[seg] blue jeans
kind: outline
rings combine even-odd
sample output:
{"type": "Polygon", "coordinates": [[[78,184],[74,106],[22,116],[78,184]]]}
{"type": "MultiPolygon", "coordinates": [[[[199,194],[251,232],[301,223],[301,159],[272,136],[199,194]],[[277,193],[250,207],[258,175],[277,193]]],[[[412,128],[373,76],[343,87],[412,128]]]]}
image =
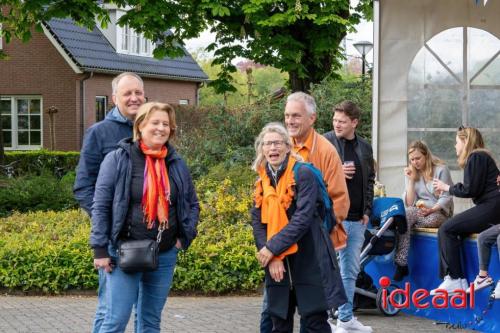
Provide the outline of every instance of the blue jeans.
{"type": "Polygon", "coordinates": [[[353,302],[356,280],[360,270],[360,256],[363,244],[365,239],[364,234],[366,227],[361,221],[349,221],[347,220],[342,222],[347,234],[347,246],[343,249],[339,251],[339,260],[341,276],[348,302],[339,307],[338,312],[338,318],[342,321],[349,321],[353,316],[353,302]]]}
{"type": "Polygon", "coordinates": [[[150,272],[124,273],[117,265],[111,273],[106,273],[106,296],[107,312],[103,323],[101,327],[100,333],[120,332],[124,332],[130,317],[133,305],[137,302],[137,316],[136,331],[144,333],[160,332],[161,313],[166,302],[172,281],[177,258],[178,249],[174,246],[171,250],[159,253],[159,265],[157,270],[150,272]]]}
{"type": "Polygon", "coordinates": [[[264,286],[263,300],[261,316],[260,325],[260,333],[271,333],[273,328],[273,324],[272,321],[271,316],[268,311],[268,299],[267,290],[264,286]]]}
{"type": "Polygon", "coordinates": [[[99,333],[102,324],[106,313],[106,305],[105,300],[106,302],[106,275],[103,269],[98,269],[98,293],[97,291],[98,298],[98,302],[94,320],[92,332],[95,333],[99,333]]]}

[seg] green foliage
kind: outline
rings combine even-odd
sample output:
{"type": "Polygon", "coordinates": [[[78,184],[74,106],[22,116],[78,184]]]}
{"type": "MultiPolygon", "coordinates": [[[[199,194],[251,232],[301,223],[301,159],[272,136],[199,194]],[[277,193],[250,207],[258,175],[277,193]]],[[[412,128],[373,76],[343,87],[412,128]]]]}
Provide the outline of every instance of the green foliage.
{"type": "MultiPolygon", "coordinates": [[[[266,100],[262,100],[252,105],[229,108],[216,107],[204,108],[182,108],[178,110],[176,115],[180,134],[175,144],[181,154],[187,161],[195,178],[206,175],[209,170],[217,164],[229,171],[236,165],[250,166],[255,154],[253,146],[256,137],[264,125],[272,121],[283,121],[284,99],[272,103],[266,100]]],[[[319,84],[313,86],[311,94],[316,98],[318,118],[315,127],[320,134],[332,130],[332,107],[344,100],[349,99],[359,104],[363,112],[359,133],[370,141],[371,137],[371,82],[368,78],[364,83],[356,79],[343,81],[330,78],[319,84]]]]}
{"type": "MultiPolygon", "coordinates": [[[[280,88],[285,86],[288,78],[287,73],[282,72],[278,69],[269,66],[263,67],[259,67],[248,61],[247,64],[253,67],[251,76],[244,72],[239,70],[231,74],[231,79],[237,91],[218,94],[214,87],[205,85],[200,89],[200,106],[227,106],[232,107],[252,103],[258,100],[269,97],[271,93],[280,88]],[[249,80],[252,86],[250,93],[249,91],[249,80]]],[[[221,71],[221,66],[214,64],[212,59],[201,50],[196,50],[192,55],[202,69],[208,76],[210,80],[215,80],[221,71]]]]}
{"type": "Polygon", "coordinates": [[[5,165],[14,162],[15,175],[18,176],[33,174],[40,174],[45,171],[51,172],[58,175],[62,175],[71,170],[75,170],[78,163],[79,156],[79,152],[47,151],[49,150],[40,149],[42,150],[24,151],[11,151],[5,152],[5,165]]]}
{"type": "MultiPolygon", "coordinates": [[[[251,59],[258,63],[278,68],[290,74],[290,85],[293,90],[309,90],[311,83],[318,83],[333,69],[339,68],[341,55],[340,42],[348,31],[352,31],[363,14],[369,17],[372,0],[361,0],[355,8],[350,8],[350,0],[331,0],[327,1],[307,0],[285,0],[278,2],[274,0],[220,0],[216,1],[198,0],[174,1],[113,0],[103,2],[109,4],[116,4],[118,8],[131,8],[127,13],[119,18],[118,24],[122,26],[127,25],[151,40],[156,41],[155,57],[179,57],[184,55],[183,40],[197,37],[209,27],[216,36],[216,42],[207,46],[206,51],[215,51],[215,63],[221,65],[222,69],[217,79],[211,82],[217,93],[236,90],[230,83],[231,75],[235,70],[232,60],[238,57],[251,59]]],[[[35,0],[31,1],[5,0],[1,4],[11,8],[0,15],[0,21],[3,25],[2,32],[8,43],[12,34],[19,39],[25,41],[30,40],[32,26],[39,26],[54,17],[70,17],[82,26],[92,29],[94,25],[94,17],[104,27],[110,22],[109,14],[99,2],[91,0],[35,0]]]]}
{"type": "Polygon", "coordinates": [[[93,268],[91,250],[88,245],[88,236],[90,232],[90,226],[87,214],[74,210],[64,212],[40,212],[25,214],[16,213],[8,218],[0,219],[0,287],[16,290],[28,291],[37,291],[47,293],[57,293],[71,289],[89,289],[97,287],[97,276],[93,268]]]}
{"type": "Polygon", "coordinates": [[[3,179],[0,183],[0,216],[6,216],[11,214],[15,211],[21,212],[38,211],[46,211],[51,210],[60,211],[76,207],[77,204],[73,196],[72,189],[75,177],[74,172],[68,173],[60,179],[46,172],[41,175],[29,175],[17,178],[7,179],[3,179]]]}
{"type": "Polygon", "coordinates": [[[364,82],[357,78],[353,78],[342,81],[332,78],[328,78],[321,84],[313,86],[311,93],[315,98],[318,108],[317,112],[318,116],[315,127],[321,134],[332,130],[332,119],[333,115],[332,111],[335,105],[345,100],[350,100],[354,102],[360,107],[362,112],[360,125],[358,125],[358,134],[371,141],[372,121],[372,85],[371,80],[367,77],[364,82]]]}
{"type": "MultiPolygon", "coordinates": [[[[252,180],[255,174],[242,165],[224,178],[222,167],[216,166],[206,177],[202,177],[196,184],[201,206],[201,217],[198,229],[198,236],[193,242],[188,251],[180,253],[174,276],[173,290],[214,294],[233,292],[255,291],[263,279],[263,272],[255,257],[255,247],[248,213],[251,203],[252,180]],[[236,173],[240,174],[231,181],[227,178],[236,173]]],[[[40,212],[24,214],[16,213],[7,218],[0,219],[0,288],[28,291],[38,291],[46,293],[59,293],[69,289],[92,289],[97,287],[97,275],[92,264],[92,254],[88,244],[90,229],[90,222],[88,217],[83,211],[70,210],[63,212],[40,212]]]]}

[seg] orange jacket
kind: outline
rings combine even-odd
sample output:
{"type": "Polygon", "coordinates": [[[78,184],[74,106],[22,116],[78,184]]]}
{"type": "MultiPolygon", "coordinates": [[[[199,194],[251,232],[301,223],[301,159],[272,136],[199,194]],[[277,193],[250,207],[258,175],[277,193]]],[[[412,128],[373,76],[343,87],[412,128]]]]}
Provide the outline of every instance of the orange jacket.
{"type": "Polygon", "coordinates": [[[325,138],[312,129],[309,134],[303,145],[298,145],[294,139],[294,151],[303,157],[306,161],[310,162],[322,172],[326,183],[329,195],[333,202],[335,216],[339,224],[346,219],[349,210],[350,202],[348,191],[342,166],[341,160],[334,146],[325,138]]]}

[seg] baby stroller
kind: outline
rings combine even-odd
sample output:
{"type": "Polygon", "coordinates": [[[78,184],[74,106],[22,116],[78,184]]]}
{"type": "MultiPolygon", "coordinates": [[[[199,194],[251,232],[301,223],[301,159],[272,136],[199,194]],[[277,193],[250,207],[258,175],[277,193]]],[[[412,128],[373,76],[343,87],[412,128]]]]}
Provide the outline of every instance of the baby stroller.
{"type": "MultiPolygon", "coordinates": [[[[383,297],[382,288],[377,289],[373,284],[373,280],[364,270],[367,264],[372,261],[375,257],[389,254],[395,249],[396,241],[395,231],[402,233],[406,232],[407,227],[405,211],[403,201],[399,198],[386,197],[374,199],[372,214],[368,227],[365,233],[365,242],[360,257],[360,272],[357,279],[353,304],[354,309],[378,308],[385,316],[394,316],[401,310],[390,305],[390,302],[386,302],[388,307],[383,306],[383,297]]],[[[387,289],[387,299],[391,291],[399,287],[392,284],[387,289]]]]}

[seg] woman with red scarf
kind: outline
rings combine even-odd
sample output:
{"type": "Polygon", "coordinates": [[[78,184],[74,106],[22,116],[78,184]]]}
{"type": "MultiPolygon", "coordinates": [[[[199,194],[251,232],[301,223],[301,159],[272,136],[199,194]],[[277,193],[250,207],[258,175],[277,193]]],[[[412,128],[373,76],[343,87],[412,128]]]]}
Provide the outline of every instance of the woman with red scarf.
{"type": "Polygon", "coordinates": [[[137,318],[136,328],[138,332],[160,332],[161,313],[167,299],[173,276],[178,250],[187,249],[196,234],[196,227],[199,217],[199,204],[188,168],[169,142],[175,135],[175,113],[172,107],[166,104],[151,102],[141,106],[136,117],[132,139],[124,139],[118,145],[118,149],[107,154],[101,166],[97,180],[92,211],[92,227],[90,242],[94,252],[94,266],[106,272],[106,293],[108,308],[100,332],[124,332],[130,317],[133,305],[136,304],[137,318]],[[117,264],[118,256],[117,249],[120,242],[131,240],[157,239],[160,227],[162,231],[159,246],[159,267],[153,271],[124,272],[117,264]]]}
{"type": "Polygon", "coordinates": [[[347,302],[336,259],[335,252],[328,233],[322,226],[322,214],[324,207],[319,186],[311,169],[304,165],[299,165],[295,173],[293,167],[303,159],[291,151],[292,142],[285,128],[280,123],[270,123],[263,128],[255,143],[256,155],[253,167],[259,176],[255,189],[255,204],[251,211],[253,231],[258,252],[257,257],[261,266],[265,268],[266,276],[267,310],[271,316],[273,324],[273,332],[292,332],[295,307],[304,320],[307,332],[318,332],[330,333],[331,329],[327,321],[327,311],[347,302]]]}

